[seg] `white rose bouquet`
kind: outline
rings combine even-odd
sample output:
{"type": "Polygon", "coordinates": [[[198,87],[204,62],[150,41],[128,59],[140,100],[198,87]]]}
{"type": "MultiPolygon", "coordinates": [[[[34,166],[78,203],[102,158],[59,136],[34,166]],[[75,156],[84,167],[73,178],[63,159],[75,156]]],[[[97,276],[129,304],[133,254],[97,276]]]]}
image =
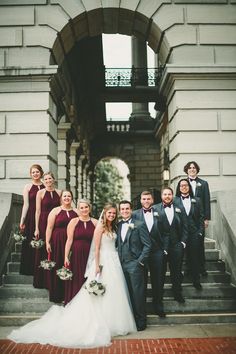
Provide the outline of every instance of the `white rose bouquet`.
{"type": "Polygon", "coordinates": [[[36,237],[34,238],[33,238],[31,242],[30,241],[30,245],[34,248],[37,248],[38,249],[44,246],[45,242],[41,239],[37,239],[36,237]]]}
{"type": "Polygon", "coordinates": [[[14,231],[13,237],[16,242],[18,242],[22,243],[26,238],[22,233],[20,230],[21,229],[16,228],[15,233],[14,231]]]}
{"type": "Polygon", "coordinates": [[[55,261],[51,261],[51,254],[49,251],[48,255],[48,259],[43,260],[40,262],[40,266],[38,266],[46,270],[50,270],[55,267],[56,263],[55,261]]]}
{"type": "Polygon", "coordinates": [[[67,267],[69,266],[63,266],[63,267],[57,270],[56,273],[62,281],[63,280],[71,280],[73,276],[73,275],[72,271],[67,267]]]}
{"type": "MultiPolygon", "coordinates": [[[[92,294],[98,296],[103,295],[105,293],[106,289],[105,285],[103,284],[99,281],[100,275],[100,273],[98,273],[95,279],[89,282],[85,285],[85,289],[87,290],[89,294],[92,294]]],[[[102,266],[100,264],[100,271],[102,270],[102,266]]]]}

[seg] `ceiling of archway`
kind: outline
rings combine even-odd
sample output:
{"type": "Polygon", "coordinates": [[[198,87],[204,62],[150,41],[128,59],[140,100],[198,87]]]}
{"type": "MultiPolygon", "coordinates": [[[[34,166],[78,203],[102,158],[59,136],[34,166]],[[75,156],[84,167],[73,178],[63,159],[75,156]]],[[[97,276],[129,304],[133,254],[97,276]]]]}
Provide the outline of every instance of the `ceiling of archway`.
{"type": "Polygon", "coordinates": [[[126,35],[135,36],[142,39],[145,39],[150,47],[157,53],[162,37],[162,33],[156,24],[149,18],[138,12],[120,8],[99,8],[88,12],[84,12],[68,22],[58,35],[52,49],[52,56],[55,62],[59,65],[63,62],[64,58],[68,54],[78,41],[87,37],[92,37],[100,35],[103,33],[114,34],[118,33],[126,35]]]}

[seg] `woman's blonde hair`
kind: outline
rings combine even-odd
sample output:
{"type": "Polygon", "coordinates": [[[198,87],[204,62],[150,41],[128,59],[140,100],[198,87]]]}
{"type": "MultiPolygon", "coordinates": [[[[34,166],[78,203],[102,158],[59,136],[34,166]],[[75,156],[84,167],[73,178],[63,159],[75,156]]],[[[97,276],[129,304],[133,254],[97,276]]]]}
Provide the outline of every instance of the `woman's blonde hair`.
{"type": "Polygon", "coordinates": [[[115,203],[111,203],[109,202],[105,204],[100,217],[99,220],[101,217],[101,221],[103,225],[105,230],[107,231],[111,231],[107,222],[106,215],[106,213],[109,209],[114,208],[116,211],[116,215],[115,219],[111,222],[112,231],[116,230],[117,218],[118,212],[117,205],[115,203]]]}
{"type": "Polygon", "coordinates": [[[54,180],[55,182],[55,178],[53,172],[49,171],[47,173],[46,171],[43,175],[43,179],[46,175],[50,175],[54,180]]]}
{"type": "Polygon", "coordinates": [[[88,205],[91,212],[92,206],[89,200],[85,199],[81,198],[83,199],[79,199],[77,203],[77,209],[79,209],[79,205],[82,203],[84,203],[88,205]]]}

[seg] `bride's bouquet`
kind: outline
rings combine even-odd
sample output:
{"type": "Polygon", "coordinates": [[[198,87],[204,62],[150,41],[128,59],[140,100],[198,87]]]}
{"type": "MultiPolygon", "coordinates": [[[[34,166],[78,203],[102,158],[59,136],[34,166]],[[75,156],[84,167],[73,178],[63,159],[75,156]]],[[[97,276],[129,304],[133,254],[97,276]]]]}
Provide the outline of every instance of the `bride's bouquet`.
{"type": "Polygon", "coordinates": [[[73,274],[71,270],[69,269],[68,265],[66,265],[56,271],[57,274],[61,280],[71,280],[73,276],[73,274]]]}
{"type": "Polygon", "coordinates": [[[46,270],[50,270],[55,267],[56,263],[55,261],[51,261],[51,254],[49,251],[48,255],[48,259],[43,260],[40,262],[40,266],[38,266],[46,270]]]}
{"type": "Polygon", "coordinates": [[[45,242],[41,239],[37,239],[35,236],[30,243],[30,244],[33,248],[37,248],[38,249],[44,246],[45,242]]]}
{"type": "MultiPolygon", "coordinates": [[[[97,296],[103,295],[105,293],[106,289],[105,285],[100,282],[99,280],[100,276],[100,272],[99,274],[98,272],[95,279],[89,282],[85,285],[85,289],[90,293],[88,294],[93,294],[97,296]]],[[[101,273],[102,267],[102,266],[100,266],[100,271],[101,273]]]]}

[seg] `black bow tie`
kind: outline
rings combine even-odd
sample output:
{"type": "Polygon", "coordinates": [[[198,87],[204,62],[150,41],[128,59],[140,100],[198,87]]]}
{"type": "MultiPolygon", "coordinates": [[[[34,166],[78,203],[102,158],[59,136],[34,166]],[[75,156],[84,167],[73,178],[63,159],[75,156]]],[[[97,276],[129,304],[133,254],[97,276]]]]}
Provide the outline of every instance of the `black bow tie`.
{"type": "Polygon", "coordinates": [[[132,219],[127,219],[129,220],[121,220],[121,222],[122,224],[129,223],[129,221],[132,219]]]}
{"type": "Polygon", "coordinates": [[[173,203],[165,204],[164,202],[163,207],[166,208],[168,207],[171,208],[172,204],[173,203]]]}
{"type": "Polygon", "coordinates": [[[148,208],[150,209],[143,209],[144,214],[145,213],[152,212],[152,208],[148,208]]]}
{"type": "Polygon", "coordinates": [[[189,198],[189,194],[188,196],[181,196],[182,199],[185,200],[183,199],[188,199],[189,198]]]}
{"type": "Polygon", "coordinates": [[[192,181],[196,181],[196,179],[194,178],[190,178],[189,176],[189,181],[192,182],[192,181]]]}

